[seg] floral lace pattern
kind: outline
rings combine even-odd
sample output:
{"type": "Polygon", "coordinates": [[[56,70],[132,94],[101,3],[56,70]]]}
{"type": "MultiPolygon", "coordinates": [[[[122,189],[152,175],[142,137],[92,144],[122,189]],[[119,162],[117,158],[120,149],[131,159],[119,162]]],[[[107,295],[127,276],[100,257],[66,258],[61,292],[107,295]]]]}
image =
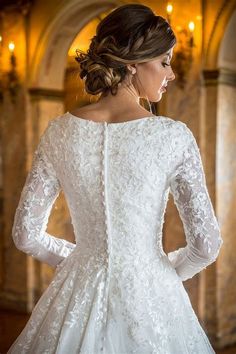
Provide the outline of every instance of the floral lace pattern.
{"type": "Polygon", "coordinates": [[[174,154],[178,162],[174,169],[173,174],[169,177],[170,191],[173,195],[175,204],[179,212],[183,225],[186,237],[187,246],[178,250],[169,253],[168,256],[182,280],[188,279],[216,260],[223,241],[221,236],[219,227],[208,192],[200,152],[192,132],[183,125],[183,127],[186,131],[186,139],[180,161],[178,154],[174,154]]]}
{"type": "Polygon", "coordinates": [[[194,312],[182,281],[190,278],[216,260],[223,241],[208,193],[199,150],[193,135],[184,123],[163,116],[145,118],[127,122],[110,124],[84,120],[67,113],[50,121],[35,152],[32,168],[27,177],[15,215],[12,234],[16,247],[39,260],[57,268],[53,279],[37,303],[26,326],[7,353],[11,353],[104,354],[173,354],[180,353],[196,354],[215,353],[194,312]],[[169,193],[172,193],[182,221],[186,237],[186,246],[166,255],[162,247],[162,230],[169,193]],[[46,233],[46,228],[52,206],[61,190],[65,193],[75,233],[76,244],[46,233]]]}

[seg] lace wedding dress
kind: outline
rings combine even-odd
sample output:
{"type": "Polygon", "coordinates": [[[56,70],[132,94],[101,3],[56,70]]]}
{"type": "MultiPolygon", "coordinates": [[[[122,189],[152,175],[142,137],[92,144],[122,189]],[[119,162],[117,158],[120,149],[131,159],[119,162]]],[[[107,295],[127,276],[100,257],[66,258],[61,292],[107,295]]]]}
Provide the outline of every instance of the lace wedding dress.
{"type": "Polygon", "coordinates": [[[218,224],[208,193],[199,149],[191,130],[183,123],[164,116],[146,117],[119,123],[96,122],[77,117],[68,112],[50,121],[35,152],[32,167],[27,177],[15,215],[12,236],[15,244],[18,249],[56,268],[53,279],[38,301],[25,327],[7,353],[56,354],[198,354],[215,353],[194,311],[182,282],[190,278],[216,260],[223,242],[218,224]],[[169,193],[172,194],[184,228],[187,246],[166,254],[162,246],[162,230],[169,193]],[[76,240],[75,244],[48,234],[46,228],[52,205],[62,189],[70,212],[76,240]]]}

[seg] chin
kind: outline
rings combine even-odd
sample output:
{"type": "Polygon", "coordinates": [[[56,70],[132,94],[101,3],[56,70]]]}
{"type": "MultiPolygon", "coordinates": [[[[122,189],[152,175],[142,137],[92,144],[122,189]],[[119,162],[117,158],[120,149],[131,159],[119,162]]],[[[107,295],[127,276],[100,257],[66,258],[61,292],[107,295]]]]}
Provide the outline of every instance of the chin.
{"type": "Polygon", "coordinates": [[[158,102],[162,99],[162,93],[161,92],[156,95],[158,96],[152,97],[148,100],[155,103],[158,102]]]}
{"type": "Polygon", "coordinates": [[[158,91],[156,95],[157,96],[143,96],[140,98],[147,99],[151,102],[155,103],[160,101],[162,97],[162,92],[158,91]]]}

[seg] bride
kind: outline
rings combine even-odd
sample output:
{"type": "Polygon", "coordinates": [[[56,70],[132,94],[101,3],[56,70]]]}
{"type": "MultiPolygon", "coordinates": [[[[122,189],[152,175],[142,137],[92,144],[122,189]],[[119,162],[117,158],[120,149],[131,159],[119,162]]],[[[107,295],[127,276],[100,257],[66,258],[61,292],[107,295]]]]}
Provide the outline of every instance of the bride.
{"type": "Polygon", "coordinates": [[[86,93],[100,96],[97,102],[64,114],[51,120],[41,138],[15,214],[12,235],[16,247],[37,259],[57,268],[52,281],[37,303],[25,327],[8,352],[12,354],[99,354],[206,354],[215,353],[206,334],[200,324],[182,282],[192,277],[216,260],[223,242],[218,224],[207,189],[199,148],[191,131],[184,122],[161,116],[157,116],[140,105],[140,97],[155,102],[160,101],[170,81],[176,78],[170,65],[176,38],[168,22],[148,7],[140,4],[128,4],[117,8],[101,21],[86,53],[78,51],[76,59],[80,66],[80,77],[84,79],[86,93]],[[51,208],[61,189],[65,194],[74,228],[76,244],[53,236],[45,231],[51,208]],[[186,246],[166,254],[162,246],[162,231],[169,192],[172,194],[184,227],[186,246]]]}

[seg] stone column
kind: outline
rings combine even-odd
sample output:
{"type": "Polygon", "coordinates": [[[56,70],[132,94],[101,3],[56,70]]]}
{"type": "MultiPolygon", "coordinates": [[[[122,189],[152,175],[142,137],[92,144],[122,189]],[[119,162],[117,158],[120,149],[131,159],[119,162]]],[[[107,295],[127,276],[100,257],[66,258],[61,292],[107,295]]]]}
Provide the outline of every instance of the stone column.
{"type": "MultiPolygon", "coordinates": [[[[219,73],[216,69],[212,71],[203,71],[202,100],[202,111],[200,128],[201,134],[201,145],[203,153],[202,157],[206,178],[207,186],[214,210],[217,214],[216,201],[216,141],[217,119],[217,107],[218,87],[217,82],[219,73]]],[[[199,291],[199,315],[203,323],[212,342],[215,343],[217,335],[217,299],[216,268],[218,260],[203,270],[200,278],[199,291]]]]}
{"type": "MultiPolygon", "coordinates": [[[[0,94],[0,234],[3,234],[3,225],[4,227],[3,220],[3,151],[2,132],[2,106],[3,96],[1,91],[0,94]]],[[[4,274],[3,259],[3,255],[4,251],[3,244],[4,243],[0,242],[0,289],[2,288],[3,284],[4,274]]]]}
{"type": "Polygon", "coordinates": [[[236,285],[233,281],[236,262],[234,251],[235,243],[234,230],[236,226],[234,211],[235,203],[235,198],[232,192],[235,188],[235,177],[236,167],[234,159],[235,158],[236,136],[235,102],[236,90],[236,75],[220,68],[219,70],[203,70],[202,101],[201,134],[204,153],[203,159],[206,172],[208,189],[219,224],[224,242],[217,260],[205,270],[200,283],[200,317],[205,324],[209,335],[216,347],[220,347],[234,342],[236,335],[233,330],[235,328],[236,316],[235,304],[236,292],[236,285]]]}
{"type": "Polygon", "coordinates": [[[236,261],[235,251],[236,249],[236,236],[235,238],[236,222],[235,214],[236,206],[236,114],[236,73],[229,70],[225,70],[221,69],[219,77],[218,94],[217,127],[217,161],[216,169],[217,173],[216,190],[217,210],[224,242],[217,266],[217,288],[218,328],[217,339],[220,346],[228,345],[236,342],[236,305],[236,283],[235,279],[236,261]]]}
{"type": "Polygon", "coordinates": [[[1,308],[6,308],[21,310],[25,310],[26,304],[25,288],[27,283],[27,270],[26,257],[17,250],[13,243],[11,235],[13,221],[15,209],[20,196],[20,189],[22,188],[26,175],[26,158],[27,154],[25,124],[25,88],[21,86],[15,99],[15,103],[13,104],[7,92],[4,93],[1,118],[2,155],[3,157],[2,164],[3,200],[2,220],[3,230],[1,230],[2,270],[2,279],[0,293],[0,304],[1,308]]]}

